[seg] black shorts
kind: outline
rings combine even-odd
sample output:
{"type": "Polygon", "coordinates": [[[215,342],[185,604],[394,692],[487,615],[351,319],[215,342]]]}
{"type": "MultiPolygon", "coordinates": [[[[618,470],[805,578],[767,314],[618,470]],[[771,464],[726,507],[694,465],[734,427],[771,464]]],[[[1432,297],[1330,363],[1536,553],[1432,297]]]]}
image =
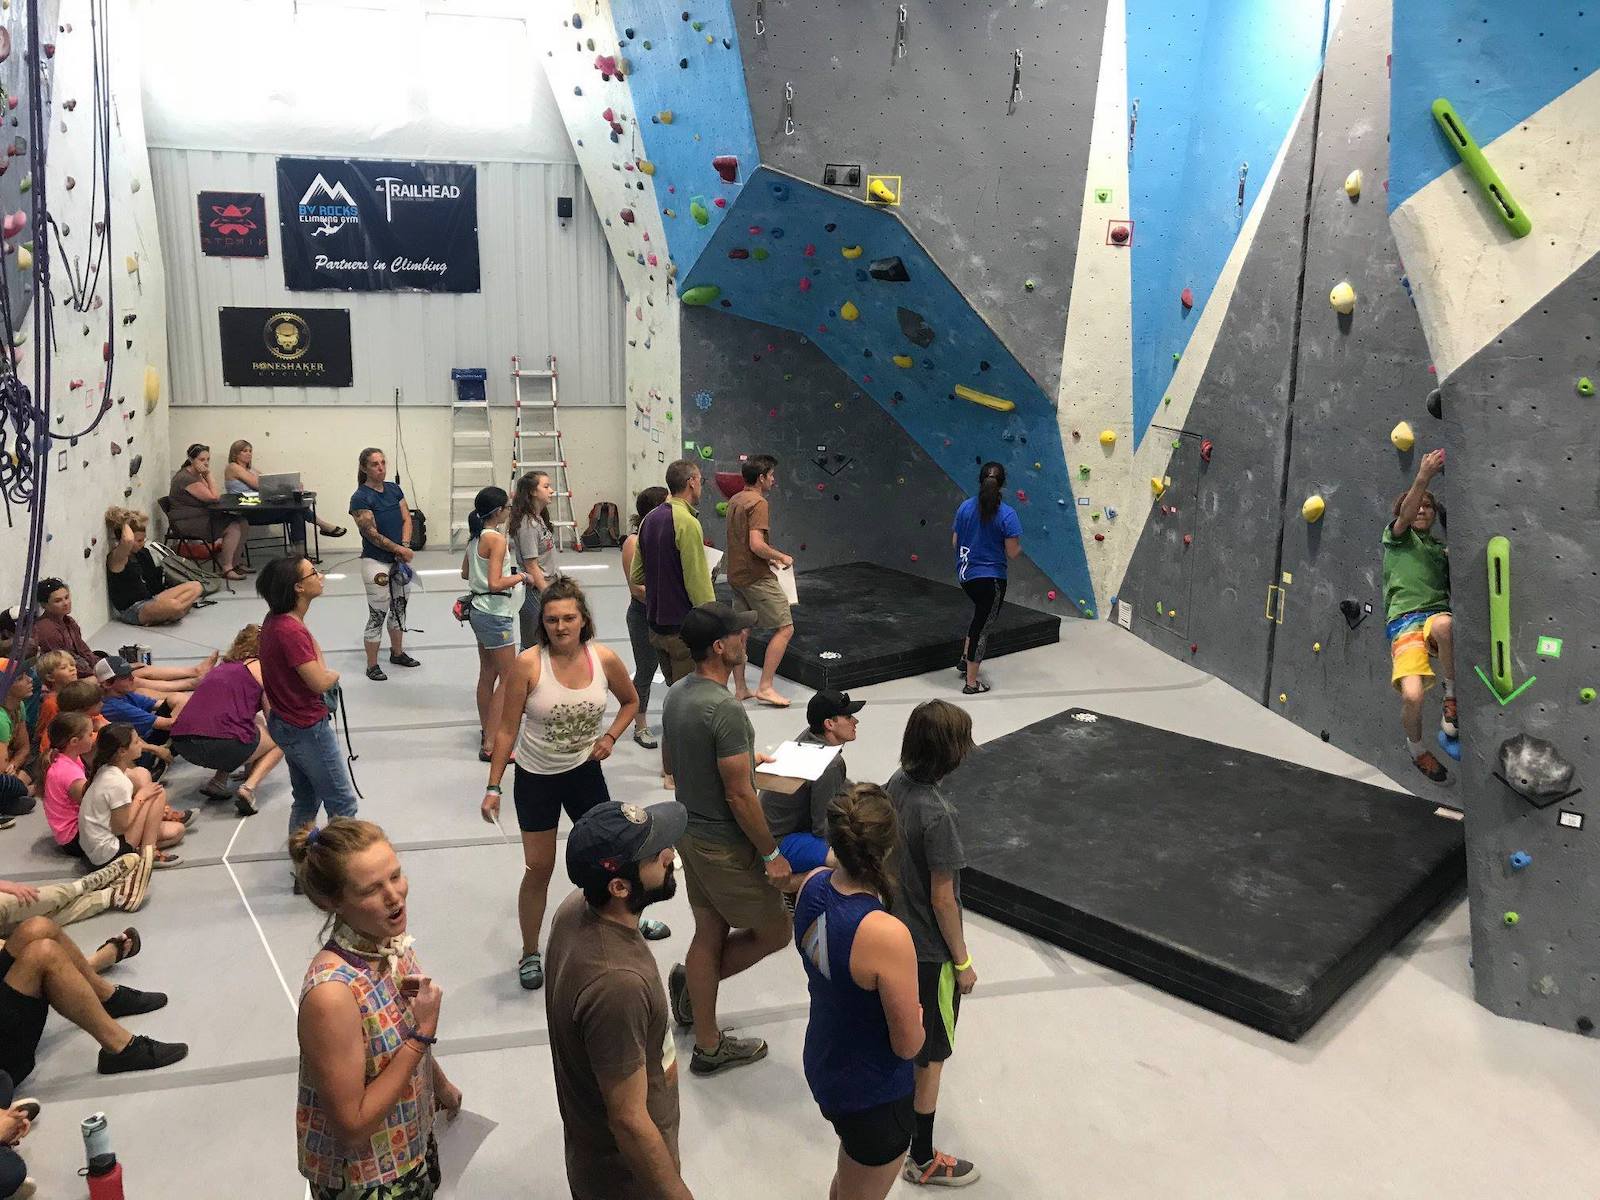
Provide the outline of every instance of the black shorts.
{"type": "Polygon", "coordinates": [[[14,1083],[20,1084],[33,1070],[37,1050],[49,1011],[48,1003],[42,998],[29,996],[17,991],[5,982],[5,976],[15,964],[15,960],[8,950],[0,947],[0,1070],[10,1075],[14,1083]]]}
{"type": "Polygon", "coordinates": [[[562,808],[574,822],[591,808],[611,799],[599,762],[590,760],[569,771],[554,775],[543,775],[515,767],[513,782],[513,795],[519,827],[524,834],[556,830],[562,808]]]}
{"type": "Polygon", "coordinates": [[[55,843],[57,850],[63,855],[74,858],[88,865],[89,860],[78,839],[74,837],[69,843],[55,843]]]}
{"type": "Polygon", "coordinates": [[[925,1034],[924,1045],[914,1060],[919,1067],[947,1060],[953,1053],[955,1030],[959,1014],[960,994],[954,987],[954,968],[951,962],[932,963],[919,961],[917,965],[919,998],[922,1009],[925,1034]]]}
{"type": "Polygon", "coordinates": [[[139,849],[131,845],[124,836],[118,834],[118,845],[114,853],[101,863],[96,863],[85,854],[81,857],[91,867],[97,870],[106,867],[117,859],[129,854],[137,854],[141,853],[139,849]]]}
{"type": "Polygon", "coordinates": [[[172,737],[171,748],[176,755],[196,765],[215,771],[233,771],[244,765],[255,752],[259,744],[259,732],[249,743],[237,739],[196,735],[180,735],[172,737]]]}
{"type": "Polygon", "coordinates": [[[835,1129],[845,1154],[855,1162],[868,1167],[877,1167],[896,1161],[907,1153],[914,1131],[913,1094],[907,1093],[904,1097],[858,1112],[827,1117],[835,1129]]]}

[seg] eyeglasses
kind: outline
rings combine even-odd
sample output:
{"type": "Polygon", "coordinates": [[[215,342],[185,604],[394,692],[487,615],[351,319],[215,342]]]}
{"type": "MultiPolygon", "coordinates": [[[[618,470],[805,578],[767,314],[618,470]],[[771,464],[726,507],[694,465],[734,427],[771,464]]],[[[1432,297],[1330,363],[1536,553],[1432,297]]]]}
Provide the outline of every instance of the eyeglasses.
{"type": "Polygon", "coordinates": [[[298,581],[303,581],[308,580],[314,577],[323,576],[319,568],[313,565],[309,573],[298,577],[298,581]]]}

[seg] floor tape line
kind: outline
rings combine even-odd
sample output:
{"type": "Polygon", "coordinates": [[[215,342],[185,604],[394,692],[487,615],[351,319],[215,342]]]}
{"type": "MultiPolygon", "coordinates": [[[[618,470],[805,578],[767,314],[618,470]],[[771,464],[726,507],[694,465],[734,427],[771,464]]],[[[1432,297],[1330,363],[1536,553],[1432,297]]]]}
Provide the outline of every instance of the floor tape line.
{"type": "Polygon", "coordinates": [[[236,839],[244,826],[240,822],[222,855],[221,864],[225,867],[251,922],[254,927],[276,976],[283,990],[291,1010],[297,1013],[297,998],[290,988],[262,927],[228,856],[236,839]]]}

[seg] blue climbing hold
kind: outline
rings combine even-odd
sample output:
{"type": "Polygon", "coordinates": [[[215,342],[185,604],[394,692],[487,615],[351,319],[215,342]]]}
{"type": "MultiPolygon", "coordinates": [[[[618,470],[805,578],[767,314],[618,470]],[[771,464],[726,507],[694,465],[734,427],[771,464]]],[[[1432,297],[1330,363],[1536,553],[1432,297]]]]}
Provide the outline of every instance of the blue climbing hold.
{"type": "Polygon", "coordinates": [[[1509,864],[1514,869],[1520,870],[1530,865],[1532,861],[1532,857],[1524,851],[1519,850],[1513,853],[1509,857],[1509,864]]]}
{"type": "Polygon", "coordinates": [[[694,400],[697,407],[700,411],[705,411],[709,410],[713,402],[713,395],[708,391],[700,391],[695,395],[694,400]]]}

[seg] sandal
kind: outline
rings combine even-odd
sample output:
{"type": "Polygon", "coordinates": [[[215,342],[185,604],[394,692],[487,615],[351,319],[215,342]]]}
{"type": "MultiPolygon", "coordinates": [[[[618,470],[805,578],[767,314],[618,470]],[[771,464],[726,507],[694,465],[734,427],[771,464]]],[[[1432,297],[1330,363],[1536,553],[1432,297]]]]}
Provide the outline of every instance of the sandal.
{"type": "Polygon", "coordinates": [[[237,813],[242,817],[254,816],[258,811],[255,802],[254,790],[247,785],[242,785],[236,791],[233,797],[237,813]]]}
{"type": "Polygon", "coordinates": [[[991,690],[990,685],[980,682],[973,684],[968,684],[963,686],[962,693],[965,695],[974,695],[986,693],[991,690]]]}
{"type": "Polygon", "coordinates": [[[236,567],[221,572],[220,574],[222,579],[235,582],[244,580],[248,577],[245,572],[236,567]]]}
{"type": "Polygon", "coordinates": [[[142,947],[142,940],[136,928],[128,927],[121,933],[105,940],[100,947],[113,946],[115,953],[114,963],[120,963],[138,955],[142,947]]]}
{"type": "Polygon", "coordinates": [[[346,536],[348,532],[345,526],[336,526],[321,535],[331,538],[338,538],[346,536]]]}
{"type": "Polygon", "coordinates": [[[152,865],[156,869],[172,868],[182,865],[183,859],[178,855],[169,851],[162,851],[158,850],[155,854],[152,865]]]}

